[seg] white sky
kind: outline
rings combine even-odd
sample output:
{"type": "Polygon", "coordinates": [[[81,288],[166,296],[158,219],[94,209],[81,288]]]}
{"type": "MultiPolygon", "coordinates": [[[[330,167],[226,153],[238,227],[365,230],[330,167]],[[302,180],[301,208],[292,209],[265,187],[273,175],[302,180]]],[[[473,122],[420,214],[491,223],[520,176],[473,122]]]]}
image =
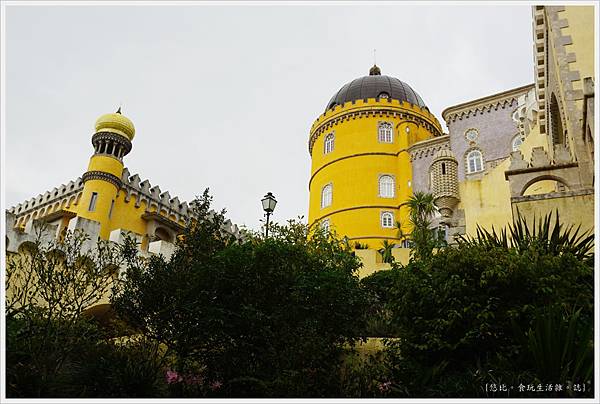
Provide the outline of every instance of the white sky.
{"type": "Polygon", "coordinates": [[[137,127],[132,151],[125,159],[125,165],[135,174],[186,202],[210,187],[216,209],[225,208],[234,223],[258,229],[263,213],[259,199],[271,190],[279,201],[273,217],[277,222],[307,214],[310,165],[307,142],[311,123],[322,113],[328,100],[346,82],[367,74],[373,63],[373,48],[377,48],[377,63],[385,74],[397,77],[414,88],[440,121],[443,108],[533,82],[531,11],[530,5],[376,5],[249,5],[121,6],[110,3],[105,6],[5,6],[5,133],[5,200],[7,208],[82,175],[92,154],[91,137],[96,118],[123,105],[123,112],[137,127]]]}

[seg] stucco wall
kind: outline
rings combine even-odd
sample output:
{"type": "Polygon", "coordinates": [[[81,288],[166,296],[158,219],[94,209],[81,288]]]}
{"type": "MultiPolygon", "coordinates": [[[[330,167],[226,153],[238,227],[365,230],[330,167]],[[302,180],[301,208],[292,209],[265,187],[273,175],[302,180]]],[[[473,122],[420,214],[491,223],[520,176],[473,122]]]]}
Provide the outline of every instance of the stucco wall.
{"type": "Polygon", "coordinates": [[[593,231],[595,222],[594,213],[594,197],[593,193],[589,193],[581,195],[574,195],[554,193],[555,194],[536,195],[527,197],[522,201],[514,203],[512,207],[515,217],[517,210],[528,220],[532,220],[534,216],[537,218],[542,217],[550,212],[554,213],[558,209],[561,223],[564,225],[572,224],[576,226],[581,225],[582,230],[589,230],[593,231]]]}
{"type": "Polygon", "coordinates": [[[451,149],[459,163],[458,172],[459,182],[465,179],[466,165],[465,157],[466,151],[476,147],[482,151],[486,170],[490,168],[490,164],[508,156],[512,150],[512,140],[519,132],[517,125],[512,119],[511,115],[517,107],[517,101],[515,98],[511,103],[503,107],[491,108],[491,111],[478,112],[467,117],[448,122],[451,149]],[[465,137],[465,132],[471,128],[477,129],[479,133],[477,139],[473,142],[469,142],[465,137]]]}

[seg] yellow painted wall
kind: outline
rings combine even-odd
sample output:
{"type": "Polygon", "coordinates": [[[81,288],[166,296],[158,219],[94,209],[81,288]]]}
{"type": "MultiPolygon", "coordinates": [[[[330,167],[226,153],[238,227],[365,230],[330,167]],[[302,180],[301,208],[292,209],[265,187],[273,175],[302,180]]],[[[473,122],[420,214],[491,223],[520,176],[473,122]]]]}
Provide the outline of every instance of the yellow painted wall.
{"type": "Polygon", "coordinates": [[[557,198],[537,200],[519,202],[512,205],[516,215],[517,208],[522,216],[528,220],[533,220],[534,214],[536,218],[542,217],[551,212],[554,213],[558,209],[560,220],[564,225],[573,224],[577,226],[581,225],[581,229],[594,231],[594,225],[595,221],[594,214],[594,194],[557,198]]]}
{"type": "Polygon", "coordinates": [[[583,78],[588,77],[595,77],[594,65],[595,57],[595,31],[594,10],[594,6],[566,6],[564,11],[558,13],[559,17],[568,19],[569,26],[561,29],[561,34],[571,36],[573,43],[572,45],[566,45],[565,49],[567,53],[575,53],[576,57],[576,61],[570,64],[570,70],[580,72],[581,80],[573,82],[573,86],[575,90],[583,90],[583,78]]]}
{"type": "Polygon", "coordinates": [[[315,141],[312,152],[311,179],[309,185],[309,225],[323,219],[329,219],[331,228],[335,230],[339,237],[347,236],[352,241],[367,242],[371,248],[378,249],[384,239],[397,240],[397,229],[382,228],[380,219],[381,211],[392,211],[395,221],[407,222],[407,211],[399,208],[412,194],[412,175],[410,157],[407,150],[413,143],[431,138],[435,135],[426,128],[407,121],[408,116],[400,119],[399,113],[417,116],[428,121],[441,132],[441,128],[434,116],[425,110],[407,103],[380,101],[369,99],[368,101],[358,100],[355,104],[347,103],[323,114],[314,122],[311,135],[322,125],[350,112],[388,110],[397,111],[397,117],[381,115],[361,116],[342,120],[320,135],[315,141]],[[395,194],[393,198],[379,197],[379,179],[380,175],[390,175],[395,178],[395,194]],[[393,127],[393,143],[379,142],[377,125],[381,122],[390,122],[393,127]],[[321,191],[326,184],[333,184],[332,205],[321,209],[321,191]],[[335,133],[334,150],[328,154],[324,154],[324,139],[328,133],[335,133]]]}
{"type": "Polygon", "coordinates": [[[465,213],[466,231],[467,235],[474,235],[478,225],[489,230],[493,226],[497,229],[503,227],[512,220],[509,183],[505,180],[504,173],[508,168],[510,164],[510,158],[507,159],[483,176],[482,180],[473,180],[463,181],[459,183],[460,200],[459,209],[463,209],[465,213]]]}

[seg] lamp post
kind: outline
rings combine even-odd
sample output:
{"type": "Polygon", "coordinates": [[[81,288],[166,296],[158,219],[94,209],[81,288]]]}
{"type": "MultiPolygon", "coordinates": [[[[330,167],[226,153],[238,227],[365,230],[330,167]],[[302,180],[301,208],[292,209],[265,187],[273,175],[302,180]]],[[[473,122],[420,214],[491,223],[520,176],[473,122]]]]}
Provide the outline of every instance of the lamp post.
{"type": "Polygon", "coordinates": [[[269,191],[261,201],[262,203],[263,209],[266,213],[266,221],[265,238],[268,238],[268,234],[269,218],[270,216],[274,210],[277,203],[277,202],[274,196],[269,191]]]}

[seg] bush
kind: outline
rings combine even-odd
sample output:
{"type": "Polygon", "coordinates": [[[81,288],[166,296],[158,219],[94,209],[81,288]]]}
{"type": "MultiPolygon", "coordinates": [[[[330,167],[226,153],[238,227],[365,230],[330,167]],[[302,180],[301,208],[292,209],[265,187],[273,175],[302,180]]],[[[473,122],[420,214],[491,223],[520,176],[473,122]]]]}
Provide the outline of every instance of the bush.
{"type": "MultiPolygon", "coordinates": [[[[395,278],[389,293],[388,307],[392,312],[392,324],[397,327],[402,338],[389,344],[388,359],[398,382],[407,385],[409,396],[485,396],[484,385],[502,379],[507,383],[519,384],[519,379],[544,383],[568,382],[551,379],[558,374],[542,372],[541,355],[534,356],[535,348],[563,327],[572,327],[568,342],[566,335],[557,345],[561,352],[567,352],[561,367],[573,359],[587,364],[592,351],[587,349],[578,356],[567,345],[588,347],[591,342],[589,330],[593,321],[593,269],[591,265],[589,245],[579,248],[570,241],[586,239],[573,236],[565,237],[557,218],[554,226],[560,230],[555,232],[549,220],[542,221],[551,231],[529,232],[521,228],[522,240],[518,239],[518,222],[512,229],[512,244],[494,241],[494,235],[480,233],[479,239],[463,241],[457,248],[443,249],[426,261],[411,262],[404,270],[391,271],[395,278]],[[568,313],[543,327],[539,322],[546,318],[540,314],[542,309],[568,313]],[[526,343],[519,328],[526,330],[530,343],[526,343]],[[576,314],[578,321],[573,322],[568,316],[576,314]],[[561,247],[552,244],[563,243],[561,247]]],[[[578,375],[585,378],[590,373],[579,371],[578,375]]],[[[585,379],[572,382],[583,383],[591,380],[585,379]]],[[[576,371],[574,363],[569,369],[576,371]]]]}
{"type": "MultiPolygon", "coordinates": [[[[191,224],[171,260],[156,256],[146,262],[130,255],[127,279],[113,301],[116,310],[143,333],[166,346],[168,354],[175,358],[173,371],[183,374],[194,373],[202,382],[195,388],[177,388],[178,383],[175,379],[170,393],[176,396],[223,396],[228,394],[267,396],[334,396],[339,394],[339,377],[340,355],[344,344],[353,342],[364,328],[364,311],[366,296],[360,287],[356,272],[360,264],[346,244],[319,231],[311,234],[306,226],[292,221],[288,226],[272,226],[268,240],[258,235],[249,235],[245,242],[237,243],[221,232],[224,216],[222,212],[213,215],[212,219],[191,224]]],[[[211,198],[206,194],[197,204],[199,217],[207,217],[211,198]]]]}

